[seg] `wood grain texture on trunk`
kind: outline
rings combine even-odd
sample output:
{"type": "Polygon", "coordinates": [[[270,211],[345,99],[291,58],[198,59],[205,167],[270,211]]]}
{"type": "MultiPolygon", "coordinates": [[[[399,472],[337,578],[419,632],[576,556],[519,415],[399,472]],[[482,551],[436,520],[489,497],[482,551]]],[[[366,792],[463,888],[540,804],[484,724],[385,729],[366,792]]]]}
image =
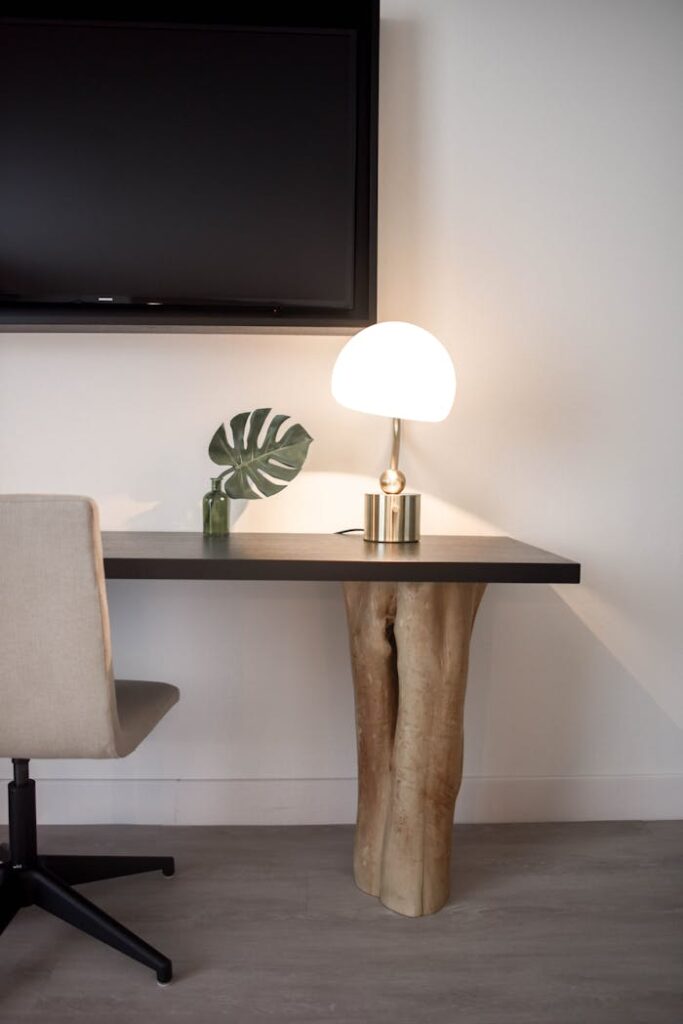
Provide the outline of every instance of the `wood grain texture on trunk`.
{"type": "Polygon", "coordinates": [[[448,900],[453,811],[462,776],[463,715],[471,632],[485,583],[377,583],[344,583],[356,707],[358,763],[358,811],[354,858],[354,878],[361,889],[379,897],[387,907],[410,917],[437,912],[448,900]]]}

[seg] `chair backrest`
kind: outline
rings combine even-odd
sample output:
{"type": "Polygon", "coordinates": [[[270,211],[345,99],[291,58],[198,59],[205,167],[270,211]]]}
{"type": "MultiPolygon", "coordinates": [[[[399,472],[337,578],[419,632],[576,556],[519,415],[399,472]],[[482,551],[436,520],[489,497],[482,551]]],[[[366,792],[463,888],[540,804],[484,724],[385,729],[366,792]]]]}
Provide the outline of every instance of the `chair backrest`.
{"type": "Polygon", "coordinates": [[[39,495],[0,495],[0,756],[22,758],[116,757],[115,737],[118,725],[98,512],[95,502],[85,497],[39,495]]]}

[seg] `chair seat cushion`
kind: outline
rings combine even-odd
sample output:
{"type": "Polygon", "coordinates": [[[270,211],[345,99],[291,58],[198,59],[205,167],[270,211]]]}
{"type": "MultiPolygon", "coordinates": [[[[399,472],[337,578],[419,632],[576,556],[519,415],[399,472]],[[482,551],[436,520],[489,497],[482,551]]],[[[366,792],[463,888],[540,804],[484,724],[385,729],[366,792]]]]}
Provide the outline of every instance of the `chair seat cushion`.
{"type": "Polygon", "coordinates": [[[115,684],[119,723],[119,732],[117,738],[117,755],[123,757],[132,752],[151,731],[170,708],[179,701],[179,691],[176,686],[161,682],[122,680],[117,680],[115,684]]]}

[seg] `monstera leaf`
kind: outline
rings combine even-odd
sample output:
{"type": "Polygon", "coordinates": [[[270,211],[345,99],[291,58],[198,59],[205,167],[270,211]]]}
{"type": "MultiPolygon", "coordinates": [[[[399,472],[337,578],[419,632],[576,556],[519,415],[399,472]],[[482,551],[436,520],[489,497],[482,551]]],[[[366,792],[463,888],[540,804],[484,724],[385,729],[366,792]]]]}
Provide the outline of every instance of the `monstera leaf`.
{"type": "Polygon", "coordinates": [[[209,444],[209,455],[214,463],[230,467],[220,476],[225,479],[224,490],[231,498],[252,499],[271,496],[283,490],[288,482],[295,478],[304,464],[312,438],[300,424],[290,425],[278,439],[278,432],[283,423],[291,417],[281,414],[273,415],[260,445],[259,436],[271,410],[267,407],[235,415],[230,422],[232,441],[228,438],[224,423],[219,427],[209,444]],[[281,484],[275,481],[286,481],[281,484]]]}

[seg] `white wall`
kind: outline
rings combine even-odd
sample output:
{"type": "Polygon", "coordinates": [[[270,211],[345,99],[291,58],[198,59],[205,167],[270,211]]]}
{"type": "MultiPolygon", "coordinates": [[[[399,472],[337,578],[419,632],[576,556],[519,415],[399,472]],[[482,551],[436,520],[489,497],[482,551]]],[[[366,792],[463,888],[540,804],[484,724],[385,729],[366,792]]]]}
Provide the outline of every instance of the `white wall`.
{"type": "MultiPolygon", "coordinates": [[[[491,587],[475,630],[466,726],[466,778],[458,814],[468,820],[675,816],[683,811],[681,537],[683,516],[681,402],[682,345],[683,5],[668,0],[579,3],[562,0],[384,0],[381,89],[380,316],[420,322],[444,340],[456,362],[460,393],[446,423],[408,427],[404,468],[426,496],[425,532],[504,532],[582,560],[582,587],[491,587]]],[[[114,582],[109,588],[118,674],[170,680],[182,687],[183,701],[138,752],[121,763],[40,763],[42,820],[225,822],[349,821],[354,815],[354,740],[352,699],[341,598],[337,585],[114,582]]],[[[200,499],[211,471],[205,447],[219,420],[262,403],[293,414],[315,435],[307,470],[282,496],[241,509],[237,530],[332,530],[360,523],[360,491],[386,460],[389,432],[383,423],[336,407],[327,386],[340,338],[52,334],[0,336],[0,487],[6,491],[37,490],[89,493],[101,504],[105,528],[197,530],[200,499]]]]}

